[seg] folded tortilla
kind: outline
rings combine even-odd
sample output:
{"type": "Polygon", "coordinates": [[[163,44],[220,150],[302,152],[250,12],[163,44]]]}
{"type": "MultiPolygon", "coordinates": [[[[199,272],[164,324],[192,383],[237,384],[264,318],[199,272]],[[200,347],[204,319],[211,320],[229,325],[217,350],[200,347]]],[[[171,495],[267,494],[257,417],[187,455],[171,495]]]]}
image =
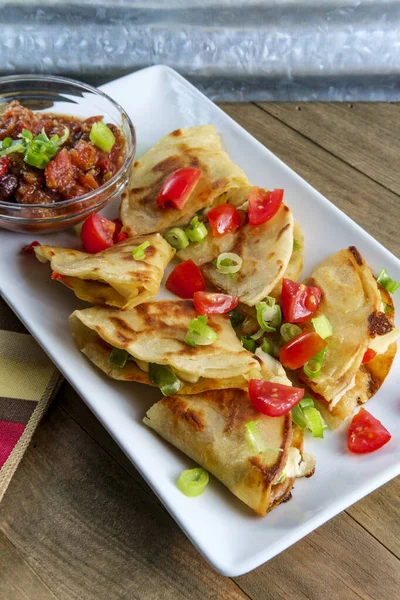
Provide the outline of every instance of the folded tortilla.
{"type": "Polygon", "coordinates": [[[164,239],[159,233],[128,239],[105,250],[96,254],[90,254],[76,250],[43,245],[35,247],[36,256],[42,262],[49,261],[54,272],[62,276],[58,279],[65,285],[73,290],[78,298],[94,304],[103,304],[124,309],[129,309],[141,303],[148,301],[158,294],[165,268],[174,255],[175,251],[164,239]],[[134,260],[132,250],[147,240],[151,244],[145,250],[145,257],[140,260],[134,260]]]}
{"type": "Polygon", "coordinates": [[[121,218],[124,225],[124,231],[131,235],[144,234],[163,231],[168,228],[187,224],[197,211],[215,203],[231,201],[238,205],[245,201],[250,185],[245,173],[233,162],[222,147],[220,137],[213,125],[203,125],[174,131],[163,138],[135,163],[127,189],[122,193],[121,218]],[[202,175],[182,210],[171,207],[165,208],[157,206],[156,200],[162,184],[173,172],[186,167],[194,167],[202,169],[202,175]]]}
{"type": "MultiPolygon", "coordinates": [[[[191,244],[184,251],[179,251],[177,255],[180,260],[192,259],[200,265],[205,276],[210,283],[218,289],[226,293],[239,297],[240,301],[249,306],[253,306],[267,296],[278,285],[288,268],[293,252],[294,226],[292,212],[284,203],[272,219],[259,226],[251,226],[245,221],[237,232],[228,234],[220,238],[213,238],[210,232],[203,244],[191,244]],[[221,252],[232,252],[238,255],[243,262],[240,270],[232,276],[220,273],[213,262],[221,252]]],[[[292,265],[295,273],[302,268],[302,252],[293,258],[292,265]]]]}
{"type": "Polygon", "coordinates": [[[392,320],[382,310],[381,292],[371,270],[355,247],[351,247],[340,251],[324,260],[304,283],[319,287],[322,291],[322,299],[314,318],[324,314],[331,324],[333,332],[326,340],[327,344],[326,352],[321,371],[317,377],[308,378],[302,369],[298,376],[306,383],[323,406],[340,419],[350,415],[358,403],[365,402],[378,388],[386,377],[394,357],[395,348],[391,346],[400,332],[395,329],[392,320]],[[362,361],[367,348],[375,346],[380,350],[379,354],[384,355],[363,366],[362,361]]]}
{"type": "Polygon", "coordinates": [[[192,300],[176,300],[144,303],[129,311],[123,311],[102,307],[94,307],[74,312],[70,318],[71,331],[78,346],[87,357],[112,378],[152,384],[147,371],[149,363],[168,365],[183,384],[185,393],[196,393],[203,390],[225,388],[234,385],[246,388],[249,377],[260,374],[260,364],[251,353],[243,348],[232,327],[228,317],[216,315],[208,318],[208,325],[217,332],[218,338],[213,344],[193,347],[184,342],[189,325],[197,315],[192,300]],[[113,347],[126,350],[132,357],[121,370],[109,363],[110,353],[113,347]]]}
{"type": "Polygon", "coordinates": [[[313,475],[315,463],[313,458],[302,451],[303,433],[298,429],[293,437],[291,416],[290,412],[284,416],[271,418],[257,412],[249,400],[247,392],[235,389],[218,390],[196,395],[175,395],[164,398],[150,408],[143,422],[150,427],[216,477],[236,496],[256,512],[259,516],[263,516],[273,508],[289,498],[296,477],[313,475]],[[254,420],[269,450],[258,453],[253,450],[246,436],[246,424],[254,420]]]}

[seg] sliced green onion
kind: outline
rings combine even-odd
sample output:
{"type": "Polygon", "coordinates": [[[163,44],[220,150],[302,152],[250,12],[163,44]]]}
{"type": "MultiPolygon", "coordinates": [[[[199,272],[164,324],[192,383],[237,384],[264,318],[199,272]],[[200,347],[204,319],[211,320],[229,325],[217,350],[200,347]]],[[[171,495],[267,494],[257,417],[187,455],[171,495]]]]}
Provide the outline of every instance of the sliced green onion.
{"type": "Polygon", "coordinates": [[[146,254],[145,253],[145,249],[150,246],[150,241],[146,241],[141,244],[132,250],[132,255],[135,260],[140,260],[144,258],[145,258],[146,254]]]}
{"type": "Polygon", "coordinates": [[[259,331],[249,337],[252,337],[250,338],[256,341],[261,338],[264,334],[265,333],[263,329],[260,329],[259,331]]]}
{"type": "Polygon", "coordinates": [[[304,416],[304,414],[300,404],[296,404],[291,410],[292,418],[293,422],[303,429],[307,429],[307,422],[304,416]]]}
{"type": "Polygon", "coordinates": [[[115,137],[113,133],[109,127],[101,121],[99,121],[92,124],[91,130],[89,134],[90,141],[101,150],[105,152],[110,152],[113,147],[115,143],[115,137]]]}
{"type": "Polygon", "coordinates": [[[44,169],[50,161],[49,157],[45,154],[37,150],[33,146],[29,146],[26,150],[24,157],[24,162],[39,169],[44,169]]]}
{"type": "Polygon", "coordinates": [[[201,345],[211,345],[218,339],[218,335],[211,327],[207,325],[208,316],[200,316],[193,319],[190,324],[185,339],[185,343],[194,347],[201,345]]]}
{"type": "Polygon", "coordinates": [[[68,127],[66,127],[65,126],[63,135],[56,141],[57,146],[61,146],[68,140],[70,133],[70,131],[68,127]]]}
{"type": "Polygon", "coordinates": [[[124,367],[128,359],[129,355],[129,353],[125,350],[117,348],[113,348],[109,357],[109,362],[115,366],[122,368],[124,367]]]}
{"type": "Polygon", "coordinates": [[[2,148],[7,148],[11,146],[13,141],[12,138],[8,137],[7,137],[2,140],[1,145],[2,148]]]}
{"type": "Polygon", "coordinates": [[[29,141],[33,140],[33,133],[29,130],[25,129],[24,128],[18,136],[20,138],[25,139],[29,141]]]}
{"type": "Polygon", "coordinates": [[[258,453],[266,450],[267,448],[265,441],[262,436],[261,432],[260,432],[256,421],[250,421],[245,424],[246,430],[246,439],[253,451],[258,453]]]}
{"type": "Polygon", "coordinates": [[[310,397],[303,397],[303,398],[299,403],[299,405],[302,409],[314,407],[314,400],[310,397]]]}
{"type": "Polygon", "coordinates": [[[293,251],[296,251],[301,249],[301,244],[295,239],[293,239],[293,251]]]}
{"type": "Polygon", "coordinates": [[[280,476],[276,481],[276,485],[277,484],[283,483],[286,479],[286,472],[284,471],[283,470],[280,476]]]}
{"type": "Polygon", "coordinates": [[[225,253],[221,253],[218,257],[216,263],[216,267],[219,272],[223,274],[233,274],[237,272],[241,269],[243,261],[241,257],[234,253],[227,252],[225,253]]]}
{"type": "Polygon", "coordinates": [[[262,330],[268,332],[275,332],[277,327],[280,325],[282,318],[281,307],[277,304],[275,304],[275,300],[273,298],[267,297],[267,299],[261,302],[257,302],[255,306],[257,314],[257,320],[262,330]],[[274,303],[271,303],[273,299],[274,303]]]}
{"type": "Polygon", "coordinates": [[[247,350],[254,353],[254,352],[256,348],[256,341],[250,336],[242,336],[241,339],[242,346],[247,350]]]}
{"type": "Polygon", "coordinates": [[[306,375],[310,378],[314,378],[318,376],[320,374],[322,366],[322,363],[314,359],[310,359],[303,367],[303,370],[306,375]]]}
{"type": "Polygon", "coordinates": [[[75,235],[80,238],[83,225],[84,222],[82,222],[77,224],[73,227],[75,235]]]}
{"type": "Polygon", "coordinates": [[[384,305],[384,313],[387,315],[389,315],[393,313],[394,312],[394,308],[393,306],[386,303],[384,305]]]}
{"type": "Polygon", "coordinates": [[[280,329],[280,333],[285,343],[289,341],[297,335],[301,333],[302,332],[301,328],[296,325],[288,323],[283,323],[285,324],[282,324],[280,329]]]}
{"type": "Polygon", "coordinates": [[[195,216],[190,222],[189,227],[185,229],[185,232],[190,241],[195,242],[203,242],[206,237],[207,237],[208,233],[207,229],[204,223],[200,222],[198,216],[195,216]]]}
{"type": "Polygon", "coordinates": [[[2,148],[0,151],[0,156],[4,156],[15,152],[22,153],[24,153],[26,148],[25,147],[24,143],[19,141],[15,141],[10,144],[12,145],[3,146],[2,144],[2,148]]]}
{"type": "Polygon", "coordinates": [[[383,267],[378,276],[377,281],[380,285],[390,293],[392,294],[400,287],[400,283],[390,278],[385,268],[384,269],[383,267]]]}
{"type": "Polygon", "coordinates": [[[180,475],[177,481],[177,486],[180,491],[185,495],[189,497],[196,497],[202,494],[206,487],[209,482],[209,473],[202,468],[198,467],[193,469],[188,470],[184,470],[180,475]]]}
{"type": "Polygon", "coordinates": [[[265,338],[262,341],[261,346],[261,350],[267,354],[273,354],[273,347],[270,341],[265,338]]]}
{"type": "Polygon", "coordinates": [[[164,236],[165,240],[174,248],[178,250],[182,250],[186,248],[189,244],[189,239],[187,235],[183,229],[177,227],[168,231],[164,236]]]}
{"type": "Polygon", "coordinates": [[[242,324],[245,318],[245,316],[239,311],[234,309],[229,312],[228,315],[229,316],[232,327],[234,328],[242,324]]]}
{"type": "Polygon", "coordinates": [[[331,336],[333,332],[332,328],[329,321],[326,316],[322,315],[311,319],[316,333],[323,339],[331,336]]]}
{"type": "Polygon", "coordinates": [[[323,438],[324,436],[325,423],[319,411],[314,407],[313,407],[303,409],[303,413],[307,424],[307,428],[311,430],[313,437],[323,438]]]}
{"type": "Polygon", "coordinates": [[[157,385],[164,396],[167,396],[175,394],[179,391],[182,385],[181,381],[175,375],[170,367],[166,365],[162,365],[154,363],[149,363],[149,376],[152,382],[153,382],[157,385]]]}

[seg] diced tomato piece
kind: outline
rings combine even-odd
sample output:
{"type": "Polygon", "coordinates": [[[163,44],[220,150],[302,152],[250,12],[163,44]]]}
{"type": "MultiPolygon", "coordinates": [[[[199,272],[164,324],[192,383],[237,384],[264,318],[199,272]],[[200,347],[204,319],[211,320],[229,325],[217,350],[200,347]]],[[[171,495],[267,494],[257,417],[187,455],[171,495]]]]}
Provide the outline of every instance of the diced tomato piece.
{"type": "Polygon", "coordinates": [[[304,331],[303,332],[294,337],[281,348],[279,359],[283,366],[292,370],[298,369],[326,347],[327,342],[320,337],[315,331],[304,331]]]}
{"type": "Polygon", "coordinates": [[[309,319],[312,314],[316,311],[321,300],[322,292],[318,287],[308,286],[283,278],[282,281],[282,294],[281,298],[283,315],[288,323],[300,323],[309,319]]]}
{"type": "Polygon", "coordinates": [[[4,157],[0,157],[0,178],[6,175],[8,171],[9,167],[9,157],[7,156],[2,156],[4,157]]]}
{"type": "Polygon", "coordinates": [[[49,162],[44,171],[47,187],[58,190],[62,193],[74,180],[75,174],[75,169],[72,163],[70,154],[66,148],[64,148],[56,155],[54,159],[49,162]]]}
{"type": "Polygon", "coordinates": [[[97,253],[115,244],[113,238],[116,225],[111,221],[94,212],[82,225],[81,234],[82,243],[86,251],[90,253],[97,253]]]}
{"type": "Polygon", "coordinates": [[[201,291],[194,292],[193,298],[196,311],[202,315],[219,314],[223,314],[228,312],[236,307],[239,301],[238,297],[220,293],[213,293],[201,291]]]}
{"type": "Polygon", "coordinates": [[[163,208],[172,207],[182,210],[192,192],[197,184],[202,174],[202,170],[198,168],[190,167],[179,169],[171,174],[164,182],[161,188],[156,201],[158,206],[163,208]]]}
{"type": "Polygon", "coordinates": [[[256,226],[265,223],[275,215],[283,201],[284,189],[276,189],[272,191],[267,190],[257,187],[252,187],[249,194],[248,201],[249,206],[248,211],[249,225],[256,226]]]}
{"type": "Polygon", "coordinates": [[[129,237],[126,233],[122,233],[121,231],[123,226],[121,219],[117,218],[114,219],[112,219],[112,221],[115,225],[115,229],[113,237],[114,243],[116,244],[123,241],[129,237]]]}
{"type": "Polygon", "coordinates": [[[176,295],[182,298],[193,298],[195,292],[201,291],[205,290],[205,282],[202,273],[196,264],[192,260],[188,260],[181,263],[176,267],[174,269],[166,280],[166,288],[176,295]]]}
{"type": "Polygon", "coordinates": [[[89,174],[90,173],[86,173],[80,176],[79,175],[78,182],[85,188],[87,188],[86,193],[90,190],[96,189],[100,186],[99,185],[93,175],[89,174]]]}
{"type": "Polygon", "coordinates": [[[114,172],[114,167],[113,163],[109,154],[102,152],[101,152],[99,157],[98,160],[97,165],[101,170],[105,172],[112,173],[114,172]]]}
{"type": "Polygon", "coordinates": [[[34,241],[29,244],[25,246],[21,249],[21,253],[34,253],[34,248],[41,245],[38,241],[34,241]]]}
{"type": "Polygon", "coordinates": [[[212,231],[214,237],[221,237],[230,232],[237,230],[241,224],[241,220],[239,212],[232,204],[226,203],[217,206],[211,210],[209,212],[207,216],[211,227],[212,231]]]}
{"type": "Polygon", "coordinates": [[[78,168],[83,171],[87,171],[92,168],[96,166],[98,159],[98,151],[92,144],[81,139],[75,147],[70,151],[71,159],[72,164],[78,168]]]}
{"type": "Polygon", "coordinates": [[[249,398],[256,410],[271,417],[277,417],[285,414],[291,410],[304,396],[304,389],[256,379],[251,379],[248,384],[248,388],[249,398]]]}
{"type": "Polygon", "coordinates": [[[364,364],[370,362],[377,354],[377,352],[370,348],[368,348],[365,353],[362,360],[362,364],[364,364]]]}
{"type": "Polygon", "coordinates": [[[362,407],[359,411],[353,418],[349,427],[347,441],[349,450],[354,453],[361,454],[373,452],[386,444],[391,439],[391,435],[388,430],[384,427],[382,423],[362,407]]]}
{"type": "Polygon", "coordinates": [[[66,276],[63,275],[54,271],[53,270],[51,277],[52,280],[58,280],[62,281],[66,276]]]}

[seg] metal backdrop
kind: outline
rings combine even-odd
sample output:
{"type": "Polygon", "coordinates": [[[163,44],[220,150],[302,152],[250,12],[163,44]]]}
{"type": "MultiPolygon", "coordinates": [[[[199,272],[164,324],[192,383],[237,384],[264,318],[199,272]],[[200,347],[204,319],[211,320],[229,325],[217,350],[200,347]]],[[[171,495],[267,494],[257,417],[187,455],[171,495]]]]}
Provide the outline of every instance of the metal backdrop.
{"type": "Polygon", "coordinates": [[[48,73],[68,75],[98,84],[143,67],[162,63],[175,68],[214,100],[400,100],[400,0],[371,0],[334,2],[330,0],[267,0],[263,1],[213,0],[150,0],[72,0],[8,1],[0,0],[0,73],[48,73]]]}

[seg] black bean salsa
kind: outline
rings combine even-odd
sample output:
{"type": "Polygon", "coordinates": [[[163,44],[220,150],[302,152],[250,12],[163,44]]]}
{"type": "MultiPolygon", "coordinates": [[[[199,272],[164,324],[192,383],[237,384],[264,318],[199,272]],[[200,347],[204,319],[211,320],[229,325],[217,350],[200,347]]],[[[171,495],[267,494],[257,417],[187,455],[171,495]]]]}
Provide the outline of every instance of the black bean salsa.
{"type": "Polygon", "coordinates": [[[120,170],[124,160],[125,139],[119,128],[112,124],[104,124],[102,116],[95,116],[84,120],[76,117],[46,113],[36,113],[23,106],[17,101],[12,101],[0,115],[0,201],[23,204],[50,204],[78,197],[100,187],[120,170]]]}

